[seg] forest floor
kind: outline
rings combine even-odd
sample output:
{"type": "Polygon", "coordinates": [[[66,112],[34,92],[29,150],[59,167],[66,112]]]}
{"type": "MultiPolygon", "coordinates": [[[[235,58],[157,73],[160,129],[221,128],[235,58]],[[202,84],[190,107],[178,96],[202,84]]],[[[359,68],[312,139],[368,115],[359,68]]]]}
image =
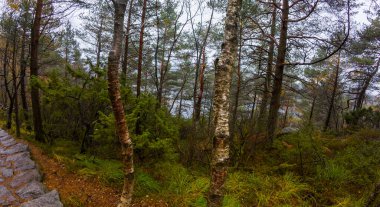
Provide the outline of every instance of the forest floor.
{"type": "MultiPolygon", "coordinates": [[[[282,206],[365,206],[370,196],[374,191],[376,183],[380,181],[380,130],[364,129],[339,135],[305,131],[287,135],[277,138],[270,149],[258,148],[251,154],[244,154],[243,156],[252,158],[241,163],[241,167],[230,168],[226,186],[226,194],[223,207],[244,207],[259,206],[263,207],[282,206]]],[[[50,189],[57,189],[65,206],[70,207],[101,207],[116,206],[121,192],[123,179],[122,164],[119,160],[115,160],[97,157],[90,154],[80,154],[80,147],[76,141],[57,139],[51,145],[38,143],[33,140],[30,133],[25,132],[22,137],[25,143],[29,145],[32,156],[39,165],[43,173],[43,182],[50,189]]],[[[209,187],[208,169],[201,165],[186,166],[177,161],[164,160],[145,164],[137,163],[135,179],[134,207],[165,207],[169,206],[178,207],[186,206],[205,207],[206,201],[205,196],[209,187]]],[[[380,198],[375,199],[371,207],[379,206],[380,198]]]]}
{"type": "MultiPolygon", "coordinates": [[[[40,148],[31,142],[23,141],[28,144],[33,158],[41,168],[43,175],[43,183],[50,189],[57,189],[60,195],[62,202],[68,207],[74,206],[76,207],[80,206],[93,207],[109,207],[117,205],[120,197],[121,192],[119,188],[108,186],[95,177],[90,177],[78,174],[79,173],[71,172],[65,166],[65,164],[51,157],[40,148]]],[[[148,207],[152,206],[161,207],[165,207],[169,205],[160,200],[154,200],[147,197],[143,199],[140,199],[133,204],[134,207],[148,207]]]]}
{"type": "Polygon", "coordinates": [[[66,169],[65,164],[61,163],[45,154],[41,149],[30,142],[27,142],[30,148],[33,158],[38,164],[40,166],[43,173],[43,183],[50,189],[57,189],[60,194],[62,201],[67,205],[95,207],[104,206],[116,206],[120,194],[117,190],[107,186],[105,186],[95,178],[82,176],[72,172],[70,172],[66,169]]]}

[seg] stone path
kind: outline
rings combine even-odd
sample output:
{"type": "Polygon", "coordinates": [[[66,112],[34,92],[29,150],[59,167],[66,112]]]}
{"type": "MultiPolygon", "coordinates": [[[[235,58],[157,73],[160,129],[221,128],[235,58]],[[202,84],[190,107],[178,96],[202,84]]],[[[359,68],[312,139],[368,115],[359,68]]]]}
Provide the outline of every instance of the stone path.
{"type": "Polygon", "coordinates": [[[30,157],[30,153],[27,145],[16,141],[15,139],[4,131],[0,129],[0,206],[5,207],[21,206],[22,207],[61,207],[63,206],[59,199],[58,191],[54,190],[49,192],[41,182],[41,175],[35,163],[30,157]]]}

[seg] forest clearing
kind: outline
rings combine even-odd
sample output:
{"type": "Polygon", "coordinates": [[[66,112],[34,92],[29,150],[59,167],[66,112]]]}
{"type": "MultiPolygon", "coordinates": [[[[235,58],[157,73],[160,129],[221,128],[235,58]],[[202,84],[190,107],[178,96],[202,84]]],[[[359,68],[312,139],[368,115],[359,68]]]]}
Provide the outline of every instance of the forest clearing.
{"type": "Polygon", "coordinates": [[[0,206],[43,207],[260,207],[293,206],[380,207],[380,95],[379,91],[380,43],[380,0],[62,0],[5,0],[0,3],[0,206]]]}

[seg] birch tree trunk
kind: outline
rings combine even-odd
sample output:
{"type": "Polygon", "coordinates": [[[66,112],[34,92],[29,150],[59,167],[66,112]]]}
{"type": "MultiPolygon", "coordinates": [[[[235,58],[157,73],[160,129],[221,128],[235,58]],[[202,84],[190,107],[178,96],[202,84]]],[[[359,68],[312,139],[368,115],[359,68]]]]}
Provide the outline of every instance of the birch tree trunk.
{"type": "Polygon", "coordinates": [[[131,205],[134,183],[133,147],[132,142],[130,135],[129,134],[125,116],[124,107],[122,103],[121,97],[119,77],[118,71],[120,63],[121,49],[123,33],[123,24],[127,1],[125,0],[115,0],[114,3],[115,12],[114,21],[114,34],[113,39],[112,48],[109,54],[108,61],[108,85],[109,95],[112,105],[113,112],[115,117],[117,135],[119,139],[121,145],[124,168],[124,184],[123,189],[118,207],[126,207],[131,205]]]}
{"type": "Polygon", "coordinates": [[[222,206],[224,186],[225,181],[227,177],[227,168],[229,157],[229,138],[230,134],[229,129],[229,103],[231,79],[231,74],[237,58],[238,43],[239,35],[238,33],[239,15],[241,7],[241,0],[228,0],[227,12],[225,22],[224,37],[221,54],[215,61],[215,85],[213,103],[214,124],[215,128],[213,140],[213,148],[211,164],[211,184],[209,193],[208,204],[211,207],[222,206]]]}

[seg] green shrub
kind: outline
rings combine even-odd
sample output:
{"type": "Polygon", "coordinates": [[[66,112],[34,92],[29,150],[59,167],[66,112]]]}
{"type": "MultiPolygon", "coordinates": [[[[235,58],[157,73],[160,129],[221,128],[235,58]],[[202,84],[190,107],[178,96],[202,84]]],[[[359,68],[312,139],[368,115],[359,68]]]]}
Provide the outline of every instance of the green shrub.
{"type": "Polygon", "coordinates": [[[332,182],[336,185],[340,185],[351,181],[353,177],[352,176],[350,170],[346,169],[345,167],[338,164],[332,161],[328,161],[330,162],[327,162],[325,167],[318,166],[317,169],[317,178],[321,179],[322,180],[326,180],[332,182]]]}
{"type": "Polygon", "coordinates": [[[376,140],[380,141],[380,130],[376,129],[366,128],[365,129],[361,129],[354,134],[354,138],[364,141],[369,140],[376,140]]]}
{"type": "Polygon", "coordinates": [[[236,202],[243,206],[282,206],[288,204],[303,205],[308,203],[306,196],[311,190],[307,184],[301,182],[297,177],[290,173],[287,173],[283,176],[270,176],[252,173],[242,172],[234,172],[230,174],[226,184],[227,194],[227,201],[235,203],[232,205],[237,205],[236,202]]]}
{"type": "Polygon", "coordinates": [[[161,191],[161,187],[159,182],[152,177],[147,173],[141,171],[137,171],[136,174],[135,179],[135,196],[145,196],[145,195],[158,193],[161,191]]]}
{"type": "Polygon", "coordinates": [[[152,173],[157,179],[161,181],[162,187],[161,196],[166,198],[166,200],[169,200],[172,206],[194,206],[203,205],[205,201],[204,196],[208,189],[209,185],[209,178],[207,177],[195,176],[190,173],[188,169],[177,163],[164,162],[162,163],[157,163],[154,167],[154,172],[152,173]]]}
{"type": "Polygon", "coordinates": [[[133,134],[132,136],[134,143],[137,156],[142,160],[155,160],[159,158],[167,160],[176,160],[178,157],[174,145],[177,142],[179,129],[174,117],[171,116],[164,107],[160,108],[157,108],[157,102],[154,96],[143,94],[138,100],[136,105],[127,116],[128,124],[133,133],[135,130],[136,122],[139,121],[142,134],[138,135],[133,134]]]}
{"type": "Polygon", "coordinates": [[[370,107],[368,108],[364,108],[357,110],[352,111],[345,114],[344,118],[349,126],[355,128],[379,128],[380,126],[380,113],[379,111],[375,111],[370,107]]]}

